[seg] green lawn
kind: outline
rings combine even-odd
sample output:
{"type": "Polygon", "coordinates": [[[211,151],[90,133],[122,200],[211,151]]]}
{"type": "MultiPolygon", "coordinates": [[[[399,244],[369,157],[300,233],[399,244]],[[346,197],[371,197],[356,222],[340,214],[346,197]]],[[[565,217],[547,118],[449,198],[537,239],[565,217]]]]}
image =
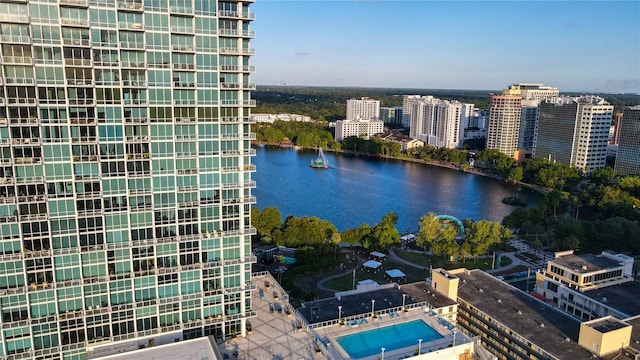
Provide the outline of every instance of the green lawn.
{"type": "MultiPolygon", "coordinates": [[[[476,261],[475,259],[467,259],[466,261],[462,261],[462,259],[452,262],[450,262],[442,256],[434,256],[406,251],[398,249],[394,249],[396,254],[403,259],[413,263],[422,265],[426,267],[432,266],[434,268],[455,269],[464,267],[470,269],[479,269],[486,270],[491,269],[492,263],[492,258],[489,257],[485,258],[481,258],[476,261]]],[[[511,263],[510,258],[503,257],[501,261],[501,266],[505,266],[511,263]]]]}
{"type": "MultiPolygon", "coordinates": [[[[428,275],[428,271],[405,265],[396,263],[387,259],[384,261],[382,266],[376,270],[369,269],[361,267],[355,271],[355,279],[356,283],[362,280],[371,279],[381,284],[393,282],[387,278],[385,271],[393,269],[399,269],[407,275],[405,280],[400,283],[409,283],[424,280],[428,275]]],[[[330,280],[324,283],[325,287],[339,291],[350,290],[352,289],[353,281],[353,271],[347,271],[344,276],[330,280]]]]}

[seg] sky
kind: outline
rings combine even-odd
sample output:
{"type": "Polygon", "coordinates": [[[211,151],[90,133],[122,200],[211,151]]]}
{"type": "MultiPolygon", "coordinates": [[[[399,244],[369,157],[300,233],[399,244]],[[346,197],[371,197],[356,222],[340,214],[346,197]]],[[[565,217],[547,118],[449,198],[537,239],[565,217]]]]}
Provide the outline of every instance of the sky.
{"type": "Polygon", "coordinates": [[[455,1],[279,0],[257,0],[250,6],[257,19],[250,24],[256,35],[250,44],[257,51],[251,62],[257,69],[251,80],[259,85],[288,85],[444,89],[500,90],[515,82],[542,83],[564,91],[640,93],[640,1],[455,1]]]}

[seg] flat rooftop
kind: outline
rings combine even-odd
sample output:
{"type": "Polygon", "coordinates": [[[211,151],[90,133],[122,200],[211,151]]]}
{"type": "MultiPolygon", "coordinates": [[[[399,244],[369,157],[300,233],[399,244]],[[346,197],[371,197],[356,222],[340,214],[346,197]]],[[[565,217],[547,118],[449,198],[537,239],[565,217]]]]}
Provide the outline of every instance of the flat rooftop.
{"type": "Polygon", "coordinates": [[[117,354],[95,358],[101,360],[163,360],[186,359],[211,360],[222,360],[221,354],[218,350],[213,337],[203,337],[189,340],[136,350],[124,352],[117,354]]]}
{"type": "Polygon", "coordinates": [[[588,326],[598,331],[599,332],[604,333],[620,329],[629,325],[617,319],[613,318],[603,318],[601,319],[597,319],[586,324],[588,326]]]}
{"type": "Polygon", "coordinates": [[[622,265],[618,262],[605,257],[591,254],[587,254],[583,255],[567,255],[556,258],[549,261],[570,269],[581,274],[593,272],[608,269],[622,267],[622,265]]]}
{"type": "MultiPolygon", "coordinates": [[[[326,358],[323,354],[314,352],[314,340],[304,331],[297,329],[298,322],[293,314],[286,314],[286,312],[270,311],[270,305],[277,303],[285,310],[289,304],[282,299],[282,291],[275,284],[273,278],[267,275],[252,277],[251,282],[256,285],[257,290],[251,292],[253,308],[258,316],[249,319],[252,330],[245,338],[237,337],[218,344],[220,351],[223,355],[223,359],[271,359],[310,359],[325,360],[326,358]],[[279,295],[276,299],[273,295],[273,290],[279,295]],[[269,282],[270,286],[266,286],[265,282],[269,282]]],[[[190,359],[182,356],[173,359],[190,359]]],[[[199,357],[194,360],[201,360],[199,357]]]]}
{"type": "Polygon", "coordinates": [[[630,281],[621,284],[613,285],[598,289],[592,289],[583,293],[590,298],[603,303],[625,314],[629,317],[640,315],[640,281],[630,281]]]}
{"type": "Polygon", "coordinates": [[[458,298],[490,316],[493,320],[512,330],[540,348],[560,359],[591,359],[592,353],[577,344],[580,322],[572,317],[496,278],[480,270],[466,270],[455,274],[460,280],[458,298]],[[570,341],[566,341],[567,337],[570,341]]]}
{"type": "Polygon", "coordinates": [[[407,305],[426,301],[436,308],[456,304],[456,302],[441,295],[431,296],[435,292],[428,293],[427,290],[431,291],[429,286],[424,282],[418,283],[404,284],[399,287],[387,288],[380,288],[373,290],[344,296],[327,298],[303,303],[302,307],[297,309],[300,314],[306,319],[309,324],[317,323],[332,320],[337,320],[339,315],[343,318],[351,316],[371,313],[372,309],[372,300],[374,300],[374,311],[400,307],[403,305],[403,294],[406,294],[404,298],[404,304],[407,305]],[[338,306],[342,306],[339,312],[338,306]]]}

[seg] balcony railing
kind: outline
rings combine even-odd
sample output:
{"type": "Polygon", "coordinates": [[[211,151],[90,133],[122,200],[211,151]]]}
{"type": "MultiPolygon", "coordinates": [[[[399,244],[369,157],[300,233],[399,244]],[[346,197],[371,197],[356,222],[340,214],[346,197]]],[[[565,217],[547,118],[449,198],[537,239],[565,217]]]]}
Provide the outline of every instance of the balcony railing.
{"type": "Polygon", "coordinates": [[[20,56],[2,56],[3,63],[8,64],[26,64],[30,65],[33,64],[33,59],[32,57],[20,56]]]}
{"type": "Polygon", "coordinates": [[[90,5],[89,4],[88,0],[60,0],[60,4],[62,5],[66,5],[82,7],[87,7],[90,5]]]}
{"type": "Polygon", "coordinates": [[[74,26],[85,27],[89,27],[89,20],[87,19],[73,18],[75,19],[67,18],[63,18],[59,20],[63,26],[74,26]]]}
{"type": "Polygon", "coordinates": [[[30,44],[32,39],[28,36],[18,35],[2,34],[4,35],[0,35],[0,42],[4,42],[20,44],[30,44]]]}
{"type": "Polygon", "coordinates": [[[82,59],[72,58],[70,59],[64,59],[66,65],[78,66],[89,67],[93,64],[91,59],[82,59]]]}
{"type": "Polygon", "coordinates": [[[90,46],[90,44],[91,44],[89,39],[85,39],[67,38],[63,38],[62,41],[64,45],[84,46],[90,46]]]}
{"type": "Polygon", "coordinates": [[[138,2],[118,1],[118,7],[119,9],[128,10],[142,11],[144,8],[143,4],[140,2],[138,2]]]}

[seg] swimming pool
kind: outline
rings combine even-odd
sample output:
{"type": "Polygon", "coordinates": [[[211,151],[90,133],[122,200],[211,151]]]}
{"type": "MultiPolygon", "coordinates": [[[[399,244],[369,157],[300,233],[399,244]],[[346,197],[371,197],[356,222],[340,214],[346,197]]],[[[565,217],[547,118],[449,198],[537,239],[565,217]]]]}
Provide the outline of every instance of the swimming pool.
{"type": "Polygon", "coordinates": [[[394,325],[367,331],[339,337],[336,340],[349,356],[356,359],[381,353],[381,348],[385,347],[385,351],[390,351],[414,345],[418,347],[418,339],[422,339],[423,343],[427,343],[444,337],[439,334],[422,320],[415,320],[413,321],[394,325]]]}

